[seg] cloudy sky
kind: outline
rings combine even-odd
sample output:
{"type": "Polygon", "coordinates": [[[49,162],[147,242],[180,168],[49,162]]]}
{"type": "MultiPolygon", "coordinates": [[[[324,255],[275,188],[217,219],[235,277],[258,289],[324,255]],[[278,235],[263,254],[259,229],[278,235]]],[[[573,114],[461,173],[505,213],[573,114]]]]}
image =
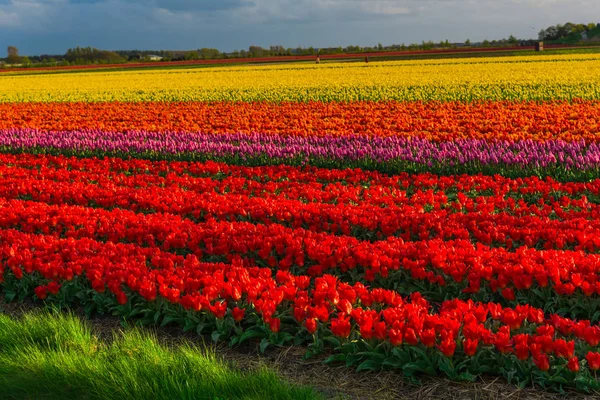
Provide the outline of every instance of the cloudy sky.
{"type": "Polygon", "coordinates": [[[17,46],[22,55],[43,54],[63,54],[70,46],[91,46],[103,49],[193,49],[212,46],[223,50],[246,49],[251,45],[282,45],[286,47],[310,46],[319,47],[357,45],[395,44],[442,40],[463,41],[468,38],[474,41],[507,37],[512,34],[520,38],[534,38],[541,28],[561,22],[600,22],[600,0],[278,0],[0,0],[0,56],[9,44],[17,46]]]}

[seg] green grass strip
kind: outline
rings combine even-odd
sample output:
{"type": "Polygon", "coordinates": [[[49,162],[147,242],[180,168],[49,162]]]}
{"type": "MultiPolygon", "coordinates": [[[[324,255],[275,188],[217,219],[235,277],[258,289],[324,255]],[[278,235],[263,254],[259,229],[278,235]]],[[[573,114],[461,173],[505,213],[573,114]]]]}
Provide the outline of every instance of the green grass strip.
{"type": "Polygon", "coordinates": [[[283,382],[275,373],[264,368],[250,372],[243,372],[235,369],[220,360],[214,352],[185,343],[170,347],[160,344],[152,334],[136,329],[131,329],[115,334],[113,340],[103,341],[97,338],[89,327],[74,315],[50,311],[26,313],[22,318],[16,319],[0,313],[0,398],[5,399],[224,399],[310,399],[321,398],[313,389],[293,386],[283,382]]]}

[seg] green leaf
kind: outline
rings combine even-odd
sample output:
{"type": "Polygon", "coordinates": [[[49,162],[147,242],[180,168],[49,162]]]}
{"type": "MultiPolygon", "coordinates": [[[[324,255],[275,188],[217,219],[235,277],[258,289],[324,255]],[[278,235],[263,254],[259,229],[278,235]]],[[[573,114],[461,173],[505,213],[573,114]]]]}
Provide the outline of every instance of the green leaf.
{"type": "Polygon", "coordinates": [[[7,303],[9,303],[13,301],[16,296],[17,293],[15,291],[7,290],[5,292],[5,299],[7,303]]]}
{"type": "Polygon", "coordinates": [[[219,339],[221,335],[219,332],[220,331],[213,331],[212,335],[211,336],[212,341],[216,343],[219,339]]]}
{"type": "Polygon", "coordinates": [[[337,338],[332,336],[328,336],[323,338],[323,341],[332,345],[337,348],[341,346],[341,341],[337,338]]]}
{"type": "Polygon", "coordinates": [[[464,372],[460,374],[455,377],[459,380],[472,382],[473,381],[478,377],[468,372],[464,372]]]}
{"type": "Polygon", "coordinates": [[[381,362],[379,362],[375,360],[366,360],[359,365],[356,370],[359,371],[365,370],[372,371],[376,371],[381,370],[382,366],[381,362]]]}
{"type": "Polygon", "coordinates": [[[249,339],[259,337],[264,337],[264,333],[258,330],[254,329],[249,329],[240,336],[239,342],[240,344],[244,342],[249,339]]]}
{"type": "Polygon", "coordinates": [[[183,329],[184,332],[187,332],[193,329],[195,326],[196,325],[193,321],[186,319],[185,325],[183,329]]]}
{"type": "Polygon", "coordinates": [[[361,361],[364,357],[360,355],[351,353],[347,355],[346,360],[346,365],[349,366],[356,364],[361,361]]]}
{"type": "Polygon", "coordinates": [[[175,316],[166,316],[163,320],[161,324],[161,326],[165,326],[168,325],[168,324],[179,320],[179,317],[175,316]]]}
{"type": "Polygon", "coordinates": [[[392,354],[396,357],[400,359],[403,363],[407,363],[411,361],[411,359],[409,355],[406,351],[402,351],[400,348],[396,347],[392,350],[392,354]]]}
{"type": "Polygon", "coordinates": [[[346,360],[346,354],[341,353],[339,354],[335,354],[330,356],[325,360],[322,362],[325,364],[327,364],[335,362],[342,362],[346,360]]]}
{"type": "Polygon", "coordinates": [[[402,369],[406,364],[407,363],[395,357],[393,358],[389,358],[383,361],[382,363],[382,367],[386,368],[384,367],[395,369],[402,369]]]}
{"type": "Polygon", "coordinates": [[[454,379],[455,379],[457,375],[455,370],[454,369],[450,360],[446,357],[441,357],[441,361],[439,365],[439,369],[445,373],[449,378],[454,379]]]}
{"type": "Polygon", "coordinates": [[[290,333],[284,332],[280,332],[278,335],[278,339],[276,343],[279,345],[283,345],[293,339],[293,337],[290,333]]]}
{"type": "Polygon", "coordinates": [[[265,338],[263,338],[260,344],[259,349],[261,353],[264,353],[267,348],[270,344],[268,340],[265,338]]]}
{"type": "Polygon", "coordinates": [[[405,376],[410,376],[416,373],[421,372],[424,370],[418,366],[416,362],[412,362],[404,365],[403,371],[405,376]]]}

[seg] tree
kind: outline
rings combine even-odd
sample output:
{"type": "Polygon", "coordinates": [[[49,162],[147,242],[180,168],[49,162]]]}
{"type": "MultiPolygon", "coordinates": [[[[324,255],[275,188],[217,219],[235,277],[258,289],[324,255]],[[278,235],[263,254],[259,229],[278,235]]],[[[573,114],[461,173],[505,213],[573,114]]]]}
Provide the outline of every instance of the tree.
{"type": "Polygon", "coordinates": [[[18,48],[14,46],[8,46],[7,51],[8,55],[7,59],[8,63],[13,64],[19,63],[20,60],[18,48]]]}
{"type": "Polygon", "coordinates": [[[249,50],[248,50],[252,58],[253,57],[260,57],[264,55],[264,49],[260,46],[249,46],[249,50]]]}
{"type": "Polygon", "coordinates": [[[546,29],[546,34],[544,39],[547,40],[555,40],[559,38],[559,25],[555,26],[551,26],[546,29]]]}
{"type": "MultiPolygon", "coordinates": [[[[208,59],[217,59],[222,57],[222,55],[218,49],[210,48],[202,48],[198,50],[200,57],[200,58],[205,60],[208,59]]],[[[238,53],[237,50],[232,53],[234,57],[239,56],[239,51],[238,53]]]]}
{"type": "Polygon", "coordinates": [[[490,44],[489,40],[485,39],[482,44],[485,48],[486,47],[490,46],[490,44]]]}
{"type": "Polygon", "coordinates": [[[547,33],[546,35],[546,31],[547,30],[543,29],[539,31],[538,35],[538,39],[541,41],[545,40],[547,33]]]}
{"type": "Polygon", "coordinates": [[[200,57],[200,55],[198,51],[190,51],[185,54],[185,60],[198,60],[200,57]]]}
{"type": "Polygon", "coordinates": [[[466,46],[470,46],[471,44],[471,43],[470,39],[466,39],[464,43],[466,46]]]}
{"type": "Polygon", "coordinates": [[[82,48],[78,46],[78,47],[72,49],[68,49],[65,55],[65,59],[70,62],[77,65],[83,64],[102,63],[114,63],[123,62],[126,60],[115,52],[107,51],[89,47],[82,48]]]}
{"type": "Polygon", "coordinates": [[[512,45],[516,45],[520,42],[518,40],[515,36],[511,34],[508,39],[508,43],[512,45]]]}

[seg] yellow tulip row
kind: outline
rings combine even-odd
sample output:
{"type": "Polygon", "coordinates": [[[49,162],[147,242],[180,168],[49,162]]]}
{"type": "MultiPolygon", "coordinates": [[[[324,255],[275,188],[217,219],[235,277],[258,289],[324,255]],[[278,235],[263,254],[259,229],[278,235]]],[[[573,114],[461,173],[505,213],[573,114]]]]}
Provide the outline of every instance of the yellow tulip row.
{"type": "Polygon", "coordinates": [[[128,71],[105,71],[21,75],[17,74],[0,74],[0,102],[141,101],[314,101],[393,100],[409,101],[428,100],[509,100],[600,99],[600,54],[506,57],[492,57],[472,59],[422,60],[362,63],[278,64],[257,66],[205,68],[163,69],[128,71]]]}

